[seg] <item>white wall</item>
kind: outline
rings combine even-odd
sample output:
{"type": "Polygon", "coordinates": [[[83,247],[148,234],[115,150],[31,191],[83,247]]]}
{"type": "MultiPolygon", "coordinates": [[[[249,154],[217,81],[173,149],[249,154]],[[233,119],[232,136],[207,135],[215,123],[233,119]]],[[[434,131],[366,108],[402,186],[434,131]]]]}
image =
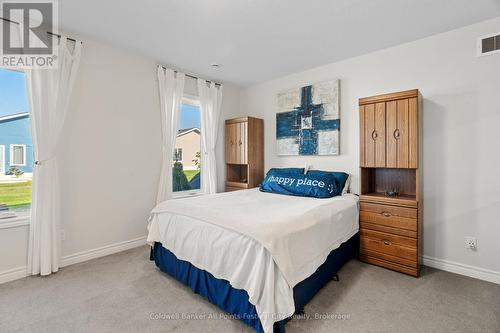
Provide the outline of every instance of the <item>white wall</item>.
{"type": "Polygon", "coordinates": [[[496,176],[500,167],[500,155],[497,147],[500,137],[498,126],[500,122],[500,54],[476,58],[476,38],[481,35],[500,32],[500,18],[399,46],[287,76],[243,89],[240,98],[240,115],[251,115],[265,119],[265,169],[272,167],[301,166],[311,163],[316,169],[345,170],[355,175],[352,190],[359,192],[359,123],[357,100],[361,97],[416,88],[420,89],[424,97],[424,141],[423,145],[424,199],[424,253],[427,258],[426,263],[457,271],[470,269],[464,264],[474,266],[473,270],[482,271],[481,277],[500,282],[500,243],[497,238],[500,233],[500,178],[496,176]],[[337,157],[280,157],[276,155],[275,134],[276,94],[280,91],[333,78],[341,78],[341,155],[337,157]],[[464,248],[464,236],[477,236],[479,249],[475,252],[464,248]]]}
{"type": "Polygon", "coordinates": [[[240,89],[237,87],[229,85],[225,85],[223,88],[223,99],[221,119],[220,121],[216,151],[218,157],[217,160],[218,187],[218,191],[221,192],[225,191],[225,177],[226,173],[225,164],[224,147],[225,149],[224,132],[225,131],[224,124],[224,120],[234,118],[239,116],[240,102],[239,104],[240,94],[240,89]]]}
{"type": "Polygon", "coordinates": [[[140,237],[145,235],[146,216],[154,203],[160,166],[161,139],[159,101],[155,65],[152,61],[124,53],[120,50],[90,41],[84,41],[82,58],[71,100],[60,149],[60,164],[62,184],[62,225],[65,235],[62,251],[63,256],[69,254],[140,237]]]}
{"type": "MultiPolygon", "coordinates": [[[[155,202],[160,169],[161,140],[160,111],[155,61],[83,38],[82,58],[59,148],[62,189],[62,228],[65,232],[62,247],[63,264],[113,251],[113,245],[122,244],[118,249],[145,243],[147,217],[155,202]]],[[[0,229],[0,282],[5,272],[15,271],[14,276],[22,276],[22,270],[26,262],[28,226],[0,229]]],[[[224,85],[222,109],[224,119],[231,116],[239,108],[239,88],[229,85],[224,85]]],[[[218,144],[218,163],[223,167],[223,145],[218,144]]],[[[220,178],[219,185],[223,189],[224,179],[220,178]]],[[[221,119],[221,141],[223,128],[221,119]]],[[[189,82],[186,87],[194,86],[189,82]]],[[[224,174],[223,168],[219,173],[224,174]]]]}

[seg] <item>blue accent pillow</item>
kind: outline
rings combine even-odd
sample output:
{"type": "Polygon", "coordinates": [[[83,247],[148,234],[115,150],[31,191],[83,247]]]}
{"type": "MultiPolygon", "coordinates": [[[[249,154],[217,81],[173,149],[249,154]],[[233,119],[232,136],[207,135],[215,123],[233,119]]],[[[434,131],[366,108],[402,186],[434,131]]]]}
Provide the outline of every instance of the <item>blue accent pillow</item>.
{"type": "Polygon", "coordinates": [[[279,169],[275,168],[274,169],[270,169],[262,183],[260,185],[260,191],[288,195],[309,197],[322,198],[330,198],[341,194],[343,187],[340,186],[336,177],[331,173],[311,173],[311,171],[304,175],[304,169],[294,168],[279,169]]]}

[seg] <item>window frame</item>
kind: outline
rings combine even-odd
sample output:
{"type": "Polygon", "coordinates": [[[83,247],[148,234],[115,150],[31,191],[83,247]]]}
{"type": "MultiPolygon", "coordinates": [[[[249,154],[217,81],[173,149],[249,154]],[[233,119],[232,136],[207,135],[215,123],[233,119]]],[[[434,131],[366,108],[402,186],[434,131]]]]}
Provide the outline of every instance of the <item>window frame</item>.
{"type": "MultiPolygon", "coordinates": [[[[7,172],[6,155],[6,146],[2,144],[0,147],[4,149],[3,150],[2,155],[3,153],[2,159],[3,163],[3,167],[4,168],[0,168],[0,170],[3,170],[3,174],[5,174],[7,172]]],[[[0,167],[2,167],[2,165],[0,165],[0,167]]]]}
{"type": "MultiPolygon", "coordinates": [[[[194,196],[200,196],[204,194],[201,186],[200,185],[200,189],[180,191],[174,192],[173,191],[172,198],[176,199],[194,196]]],[[[194,95],[188,94],[184,94],[180,104],[186,104],[191,106],[198,107],[200,110],[200,123],[201,121],[201,104],[199,100],[199,97],[194,95]]],[[[202,145],[201,141],[201,137],[200,140],[200,151],[201,149],[201,145],[202,145]]],[[[203,181],[203,179],[201,179],[200,184],[201,185],[203,181]]],[[[200,127],[200,136],[201,134],[201,125],[200,127]]],[[[201,169],[200,172],[201,174],[201,169]]]]}
{"type": "Polygon", "coordinates": [[[12,167],[22,167],[26,166],[26,159],[27,155],[26,153],[27,145],[25,144],[10,144],[10,156],[9,165],[12,167]],[[23,163],[14,163],[14,147],[22,147],[23,149],[23,163]]]}

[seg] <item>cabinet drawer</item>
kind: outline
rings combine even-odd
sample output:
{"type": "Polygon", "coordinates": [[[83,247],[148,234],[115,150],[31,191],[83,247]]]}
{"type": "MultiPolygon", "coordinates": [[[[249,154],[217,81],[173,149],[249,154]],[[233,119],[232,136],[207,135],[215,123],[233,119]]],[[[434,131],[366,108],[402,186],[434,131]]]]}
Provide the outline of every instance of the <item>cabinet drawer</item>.
{"type": "Polygon", "coordinates": [[[375,239],[382,241],[388,241],[394,245],[403,246],[412,248],[417,249],[417,239],[415,238],[405,237],[400,235],[372,230],[364,228],[360,228],[360,236],[375,239]]]}
{"type": "Polygon", "coordinates": [[[381,215],[390,214],[388,215],[394,216],[417,219],[417,209],[401,207],[386,205],[369,203],[365,202],[360,202],[360,207],[361,211],[372,212],[381,215]]]}
{"type": "Polygon", "coordinates": [[[360,221],[360,228],[363,228],[381,232],[408,237],[416,239],[418,237],[418,233],[417,231],[407,230],[408,229],[395,228],[391,226],[388,226],[379,224],[360,221]]]}
{"type": "Polygon", "coordinates": [[[399,258],[409,260],[410,262],[417,261],[417,254],[416,239],[409,238],[370,230],[362,229],[360,235],[360,244],[361,250],[374,251],[378,253],[396,257],[399,258]]]}
{"type": "Polygon", "coordinates": [[[361,209],[360,214],[360,221],[375,224],[381,225],[413,231],[417,231],[417,209],[375,204],[362,202],[360,204],[361,209]]]}
{"type": "Polygon", "coordinates": [[[409,230],[413,231],[417,231],[417,220],[412,218],[406,218],[397,216],[387,215],[383,213],[377,213],[364,211],[360,211],[360,221],[376,224],[409,230]]]}

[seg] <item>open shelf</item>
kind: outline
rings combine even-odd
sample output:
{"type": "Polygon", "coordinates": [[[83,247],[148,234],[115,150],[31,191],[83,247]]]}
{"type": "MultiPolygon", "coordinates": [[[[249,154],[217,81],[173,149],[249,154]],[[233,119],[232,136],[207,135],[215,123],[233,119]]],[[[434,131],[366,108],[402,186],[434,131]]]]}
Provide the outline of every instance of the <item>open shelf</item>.
{"type": "Polygon", "coordinates": [[[400,204],[411,206],[416,206],[418,200],[417,199],[416,177],[417,169],[411,169],[377,168],[361,168],[362,185],[361,192],[361,198],[367,200],[374,202],[400,204]],[[394,191],[400,192],[398,196],[390,196],[386,195],[386,191],[394,191]]]}
{"type": "MultiPolygon", "coordinates": [[[[226,180],[228,183],[243,184],[248,184],[248,165],[246,164],[227,164],[226,168],[227,170],[227,175],[226,180]]],[[[237,187],[243,187],[238,185],[237,187]]]]}

